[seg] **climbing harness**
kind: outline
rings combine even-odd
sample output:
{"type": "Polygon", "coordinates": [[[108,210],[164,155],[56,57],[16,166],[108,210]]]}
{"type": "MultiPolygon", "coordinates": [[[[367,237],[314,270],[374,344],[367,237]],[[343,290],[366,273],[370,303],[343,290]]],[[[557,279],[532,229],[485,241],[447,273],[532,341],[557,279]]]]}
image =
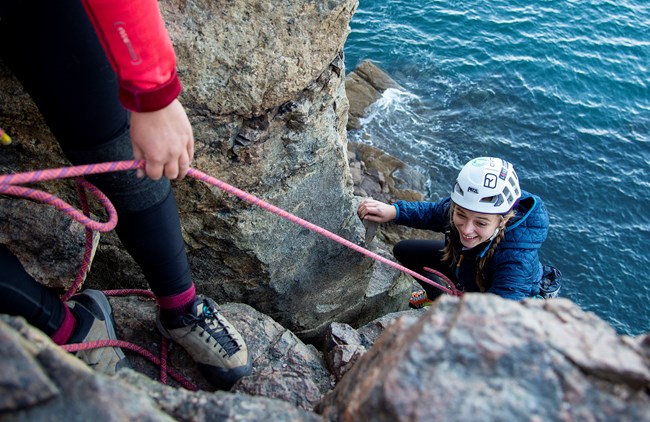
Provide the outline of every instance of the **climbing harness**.
{"type": "MultiPolygon", "coordinates": [[[[98,189],[82,177],[88,175],[139,169],[146,167],[144,160],[129,160],[41,170],[29,172],[0,175],[0,194],[32,199],[55,207],[86,227],[86,249],[78,275],[69,290],[62,296],[62,300],[67,300],[80,288],[90,265],[92,245],[92,231],[108,232],[117,225],[117,214],[110,200],[98,189]],[[76,178],[82,211],[49,193],[20,185],[64,178],[76,178]],[[86,191],[96,198],[105,208],[109,219],[104,223],[90,219],[86,191]]],[[[191,167],[186,175],[214,186],[243,200],[321,235],[382,263],[404,272],[453,296],[463,295],[446,276],[436,270],[425,268],[427,272],[433,273],[448,285],[444,286],[416,272],[353,243],[323,228],[298,217],[257,197],[191,167]]],[[[198,390],[195,386],[166,365],[166,345],[164,337],[159,359],[146,350],[127,342],[116,340],[105,340],[97,342],[62,346],[65,350],[72,352],[100,347],[119,347],[128,349],[139,353],[161,367],[161,382],[166,383],[166,375],[170,375],[186,388],[192,390],[198,390]]],[[[112,290],[104,292],[107,296],[114,295],[139,294],[154,297],[149,290],[132,290],[112,290]]]]}

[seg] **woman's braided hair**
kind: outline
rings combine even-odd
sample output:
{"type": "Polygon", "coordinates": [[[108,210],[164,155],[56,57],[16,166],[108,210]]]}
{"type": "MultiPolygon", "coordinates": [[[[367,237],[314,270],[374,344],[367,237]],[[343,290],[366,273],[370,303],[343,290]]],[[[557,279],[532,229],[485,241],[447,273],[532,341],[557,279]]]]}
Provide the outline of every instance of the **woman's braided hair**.
{"type": "MultiPolygon", "coordinates": [[[[488,251],[477,261],[476,270],[476,283],[481,292],[485,292],[485,290],[483,270],[486,263],[495,253],[498,245],[505,236],[506,231],[505,226],[506,222],[514,215],[514,210],[512,210],[505,215],[500,215],[501,221],[498,228],[499,232],[492,242],[488,251]]],[[[456,209],[456,205],[451,201],[449,214],[451,230],[450,241],[444,246],[442,260],[452,262],[456,260],[458,255],[454,246],[454,239],[460,236],[453,222],[453,217],[456,209]]]]}
{"type": "Polygon", "coordinates": [[[450,202],[449,216],[450,224],[450,228],[449,241],[445,245],[443,249],[443,253],[442,260],[445,261],[454,262],[457,258],[457,254],[453,245],[455,238],[459,236],[455,227],[453,223],[453,217],[456,207],[456,205],[452,202],[450,202]]]}

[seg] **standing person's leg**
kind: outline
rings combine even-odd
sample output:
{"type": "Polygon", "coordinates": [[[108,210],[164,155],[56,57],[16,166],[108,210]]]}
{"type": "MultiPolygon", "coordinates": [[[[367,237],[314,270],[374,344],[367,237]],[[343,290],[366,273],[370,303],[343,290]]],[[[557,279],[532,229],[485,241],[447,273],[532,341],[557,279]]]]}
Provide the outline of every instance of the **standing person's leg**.
{"type": "MultiPolygon", "coordinates": [[[[445,284],[437,276],[422,269],[426,267],[436,270],[451,279],[451,272],[449,266],[442,261],[442,250],[444,247],[444,241],[432,240],[404,240],[396,244],[393,250],[393,254],[398,261],[406,267],[414,271],[439,284],[445,284]]],[[[432,300],[442,294],[442,291],[434,286],[415,279],[420,285],[426,293],[428,298],[432,300]]]]}
{"type": "MultiPolygon", "coordinates": [[[[24,13],[8,27],[4,18],[1,28],[12,33],[13,38],[21,40],[21,45],[7,43],[0,52],[35,101],[67,156],[75,164],[133,159],[133,154],[128,129],[128,114],[119,102],[117,80],[81,3],[76,0],[54,2],[38,1],[38,13],[24,13]]],[[[250,358],[246,346],[238,332],[216,311],[214,302],[196,296],[182,237],[178,212],[169,181],[163,178],[157,181],[137,177],[134,171],[88,177],[112,200],[118,212],[117,233],[125,247],[141,267],[161,309],[160,318],[164,333],[183,345],[199,364],[212,382],[227,385],[250,372],[250,358]],[[209,341],[194,339],[200,331],[192,328],[198,324],[212,334],[209,341]]],[[[30,8],[26,4],[23,13],[30,8]]]]}
{"type": "MultiPolygon", "coordinates": [[[[23,317],[32,325],[51,337],[57,345],[82,343],[108,339],[116,339],[111,309],[107,299],[100,291],[89,290],[74,296],[65,305],[52,290],[39,283],[27,273],[19,261],[4,245],[0,245],[0,267],[2,271],[0,278],[0,313],[23,317]]],[[[107,374],[113,374],[122,366],[126,364],[124,353],[118,348],[111,347],[77,352],[77,356],[98,371],[107,374]]]]}
{"type": "Polygon", "coordinates": [[[69,317],[69,309],[62,304],[58,296],[50,289],[39,283],[27,273],[19,261],[6,246],[0,244],[0,267],[2,271],[0,278],[0,312],[25,318],[27,322],[36,327],[52,338],[55,343],[64,344],[68,341],[76,327],[76,320],[69,317]]]}
{"type": "MultiPolygon", "coordinates": [[[[99,291],[89,291],[73,296],[65,305],[54,291],[40,284],[27,273],[17,258],[4,246],[0,246],[0,267],[2,271],[0,282],[0,312],[22,317],[49,336],[58,344],[69,344],[116,338],[112,318],[112,311],[106,297],[99,291]]],[[[48,41],[57,31],[48,32],[48,26],[40,24],[52,18],[44,6],[46,2],[30,4],[26,2],[6,2],[0,11],[2,18],[0,29],[0,57],[13,71],[38,103],[47,96],[47,90],[43,91],[38,75],[59,67],[55,61],[49,63],[52,53],[48,41]],[[43,58],[36,69],[31,67],[34,63],[22,58],[43,58]]],[[[125,362],[125,356],[119,348],[104,348],[77,352],[79,357],[100,372],[112,374],[125,362]]],[[[56,100],[49,121],[55,123],[57,113],[70,112],[69,104],[56,100]]],[[[67,98],[65,91],[57,91],[59,85],[56,79],[53,84],[55,95],[62,95],[61,100],[67,98]]]]}

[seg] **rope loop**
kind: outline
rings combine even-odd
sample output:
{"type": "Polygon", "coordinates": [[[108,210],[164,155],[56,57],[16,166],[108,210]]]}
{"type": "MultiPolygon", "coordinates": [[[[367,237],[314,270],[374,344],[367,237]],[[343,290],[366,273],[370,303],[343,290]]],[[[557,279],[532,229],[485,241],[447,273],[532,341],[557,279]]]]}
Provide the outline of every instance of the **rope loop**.
{"type": "Polygon", "coordinates": [[[62,345],[60,347],[70,353],[78,352],[79,351],[107,347],[117,347],[135,352],[146,358],[156,365],[161,366],[161,372],[165,374],[165,381],[160,380],[164,384],[166,384],[166,375],[168,374],[182,386],[191,391],[198,391],[199,389],[195,384],[188,380],[174,369],[167,367],[164,363],[163,359],[157,357],[147,350],[132,343],[120,340],[100,340],[92,342],[62,345]]]}
{"type": "Polygon", "coordinates": [[[114,229],[117,223],[117,213],[111,201],[96,187],[81,176],[142,168],[144,167],[144,161],[121,161],[51,169],[4,175],[0,175],[0,193],[16,197],[28,198],[52,206],[66,214],[83,225],[88,229],[101,232],[108,232],[114,229]],[[66,202],[49,193],[19,185],[73,177],[77,179],[77,184],[84,188],[101,203],[108,215],[108,221],[104,223],[91,219],[88,214],[80,211],[66,202]]]}

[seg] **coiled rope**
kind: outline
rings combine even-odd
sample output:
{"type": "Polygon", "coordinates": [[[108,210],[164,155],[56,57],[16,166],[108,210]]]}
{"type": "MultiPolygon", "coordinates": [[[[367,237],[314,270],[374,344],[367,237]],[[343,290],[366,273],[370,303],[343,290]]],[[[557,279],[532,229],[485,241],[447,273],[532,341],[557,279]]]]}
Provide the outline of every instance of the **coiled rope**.
{"type": "MultiPolygon", "coordinates": [[[[113,205],[107,197],[93,185],[84,179],[83,176],[145,168],[144,160],[128,160],[42,170],[4,175],[0,175],[0,194],[26,198],[53,206],[66,214],[86,227],[86,250],[80,270],[72,286],[62,297],[64,301],[70,298],[79,288],[84,279],[90,263],[92,244],[92,231],[108,232],[117,225],[117,214],[113,205]],[[65,178],[76,178],[82,211],[49,193],[19,185],[65,178]],[[92,219],[89,215],[86,192],[90,192],[106,209],[108,220],[104,223],[92,219]]],[[[257,197],[191,167],[186,175],[211,185],[300,226],[310,230],[384,264],[399,270],[421,281],[431,285],[453,296],[462,296],[462,294],[444,274],[429,268],[424,270],[437,276],[447,284],[446,287],[416,272],[353,243],[323,228],[292,214],[257,197]]],[[[190,383],[185,381],[175,371],[165,367],[165,362],[143,349],[122,341],[110,340],[87,348],[88,342],[84,345],[67,345],[63,347],[69,351],[83,350],[95,347],[123,347],[142,354],[156,364],[161,366],[161,382],[168,373],[188,389],[197,389],[190,383]]],[[[133,294],[134,290],[105,291],[107,295],[133,294]]],[[[151,292],[145,290],[135,292],[152,297],[151,292]]]]}

